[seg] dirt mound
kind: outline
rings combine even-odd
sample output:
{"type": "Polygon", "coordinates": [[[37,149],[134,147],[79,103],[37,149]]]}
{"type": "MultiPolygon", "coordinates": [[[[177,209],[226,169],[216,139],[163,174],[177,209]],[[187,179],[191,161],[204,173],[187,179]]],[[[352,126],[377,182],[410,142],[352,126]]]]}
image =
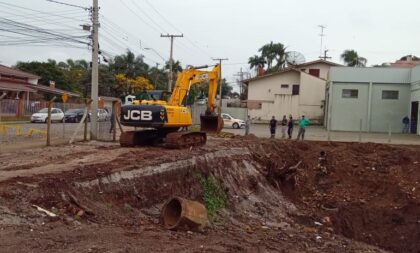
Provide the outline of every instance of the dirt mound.
{"type": "Polygon", "coordinates": [[[159,148],[132,148],[122,149],[113,145],[84,148],[72,148],[77,155],[73,158],[68,150],[65,160],[43,156],[37,151],[20,162],[15,161],[0,168],[0,175],[5,172],[4,181],[0,183],[0,223],[6,230],[0,230],[0,237],[12,243],[0,245],[7,251],[36,252],[77,251],[89,249],[93,252],[101,252],[121,250],[134,253],[140,247],[146,251],[173,252],[227,252],[384,252],[374,246],[398,252],[418,252],[420,248],[419,208],[420,154],[416,147],[369,144],[285,141],[248,137],[211,138],[205,147],[181,150],[167,150],[159,148]],[[212,226],[201,233],[165,231],[160,223],[160,208],[165,201],[174,195],[203,202],[212,210],[212,226]],[[51,217],[35,209],[33,204],[56,213],[59,217],[51,217]],[[210,191],[215,188],[222,192],[222,196],[216,196],[210,191]],[[14,173],[24,171],[23,177],[13,177],[14,173]],[[37,164],[28,166],[35,157],[39,158],[37,164]],[[18,239],[33,242],[22,246],[18,239]],[[24,231],[33,231],[37,233],[28,234],[24,231]],[[357,241],[361,241],[374,245],[370,246],[357,241]]]}

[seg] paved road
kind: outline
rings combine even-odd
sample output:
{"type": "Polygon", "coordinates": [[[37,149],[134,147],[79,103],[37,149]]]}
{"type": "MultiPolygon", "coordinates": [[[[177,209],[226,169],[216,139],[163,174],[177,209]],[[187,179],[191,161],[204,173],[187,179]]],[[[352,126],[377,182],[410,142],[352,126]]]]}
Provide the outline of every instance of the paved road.
{"type": "MultiPolygon", "coordinates": [[[[306,131],[305,139],[311,140],[315,140],[328,141],[328,133],[323,127],[319,126],[309,126],[306,131]]],[[[397,144],[413,144],[420,145],[420,136],[411,134],[392,134],[391,136],[390,143],[397,144]]],[[[330,133],[330,140],[335,141],[343,141],[347,142],[351,141],[358,142],[359,140],[359,132],[339,132],[335,131],[330,133]]],[[[388,134],[384,133],[362,133],[361,138],[362,142],[389,143],[389,138],[388,134]]],[[[270,135],[268,125],[260,124],[252,124],[250,132],[258,137],[263,137],[267,138],[271,136],[270,135]]],[[[223,131],[229,132],[237,134],[244,134],[246,130],[242,129],[231,129],[225,128],[223,131]]],[[[295,126],[293,134],[293,138],[297,137],[298,128],[299,127],[295,126]]],[[[281,138],[281,129],[277,128],[276,138],[281,138]]]]}

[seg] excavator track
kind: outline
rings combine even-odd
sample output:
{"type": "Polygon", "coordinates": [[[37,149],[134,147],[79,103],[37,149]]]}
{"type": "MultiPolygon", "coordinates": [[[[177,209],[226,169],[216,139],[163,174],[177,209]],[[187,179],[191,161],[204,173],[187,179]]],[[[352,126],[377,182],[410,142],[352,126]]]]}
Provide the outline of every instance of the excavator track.
{"type": "Polygon", "coordinates": [[[187,148],[193,146],[200,146],[205,145],[207,138],[206,133],[204,132],[174,132],[166,135],[165,142],[165,146],[169,148],[179,149],[180,148],[187,148]]]}
{"type": "Polygon", "coordinates": [[[127,131],[123,133],[121,133],[120,138],[120,146],[125,147],[130,147],[141,146],[152,145],[156,144],[159,140],[163,140],[162,139],[159,135],[159,131],[154,129],[152,130],[131,131],[127,131]]]}

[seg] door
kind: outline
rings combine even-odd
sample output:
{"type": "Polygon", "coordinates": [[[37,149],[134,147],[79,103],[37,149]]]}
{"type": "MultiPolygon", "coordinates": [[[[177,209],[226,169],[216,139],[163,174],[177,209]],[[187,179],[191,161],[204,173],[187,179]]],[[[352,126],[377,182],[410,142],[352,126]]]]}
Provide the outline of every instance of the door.
{"type": "Polygon", "coordinates": [[[226,114],[223,114],[222,116],[224,124],[224,127],[228,127],[227,126],[231,127],[233,122],[230,116],[226,114]]]}
{"type": "Polygon", "coordinates": [[[417,100],[416,102],[412,102],[411,107],[411,109],[410,132],[414,134],[417,134],[418,119],[419,103],[417,100]]]}
{"type": "Polygon", "coordinates": [[[51,114],[51,119],[52,121],[56,121],[60,120],[59,115],[59,113],[57,109],[52,109],[51,114]]]}

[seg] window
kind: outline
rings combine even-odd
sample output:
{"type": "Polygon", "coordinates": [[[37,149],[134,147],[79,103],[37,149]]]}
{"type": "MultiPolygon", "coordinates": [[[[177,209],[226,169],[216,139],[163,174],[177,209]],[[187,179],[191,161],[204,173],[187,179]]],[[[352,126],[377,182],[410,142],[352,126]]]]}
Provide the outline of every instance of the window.
{"type": "Polygon", "coordinates": [[[281,88],[289,88],[289,85],[287,84],[281,84],[281,88]]]}
{"type": "Polygon", "coordinates": [[[320,75],[320,69],[309,69],[309,74],[314,76],[319,77],[320,75]]]}
{"type": "Polygon", "coordinates": [[[358,98],[358,90],[356,89],[343,89],[342,92],[342,98],[358,98]]]}
{"type": "Polygon", "coordinates": [[[57,109],[52,109],[51,113],[54,114],[59,113],[57,109]]]}
{"type": "Polygon", "coordinates": [[[385,90],[383,90],[382,93],[382,99],[387,99],[398,100],[399,98],[399,91],[385,90]]]}
{"type": "Polygon", "coordinates": [[[300,88],[299,84],[294,84],[292,87],[292,95],[299,95],[300,88]]]}

